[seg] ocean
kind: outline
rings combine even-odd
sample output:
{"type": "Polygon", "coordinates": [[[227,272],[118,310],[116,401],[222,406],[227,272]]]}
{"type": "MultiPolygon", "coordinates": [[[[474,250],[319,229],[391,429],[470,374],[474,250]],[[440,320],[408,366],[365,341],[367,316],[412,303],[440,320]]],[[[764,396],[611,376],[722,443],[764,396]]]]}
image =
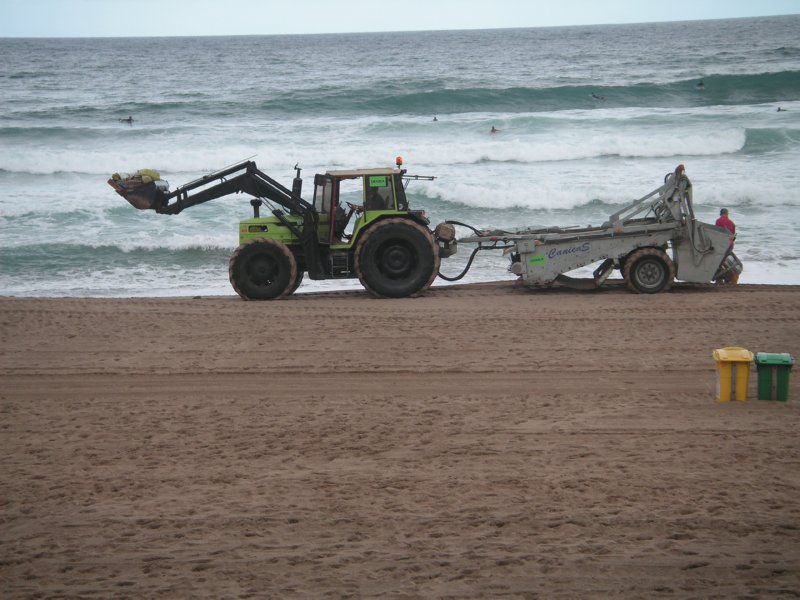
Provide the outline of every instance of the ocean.
{"type": "MultiPolygon", "coordinates": [[[[501,229],[598,224],[624,205],[656,188],[678,164],[684,164],[694,187],[695,212],[700,220],[713,222],[724,205],[737,225],[736,251],[745,266],[740,283],[800,284],[800,15],[765,18],[647,24],[489,30],[272,36],[56,39],[0,39],[0,295],[101,297],[234,295],[227,274],[228,257],[238,243],[238,221],[252,214],[247,197],[236,195],[169,216],[133,209],[105,183],[113,172],[155,168],[173,187],[251,156],[261,169],[290,188],[295,163],[303,169],[306,198],[313,189],[313,174],[331,169],[393,166],[396,155],[403,155],[408,173],[435,176],[435,181],[412,181],[407,191],[412,208],[425,210],[433,225],[445,219],[501,229]]],[[[498,252],[482,252],[463,282],[510,279],[507,259],[498,252]]],[[[299,292],[359,287],[357,280],[306,281],[299,292]]],[[[459,254],[443,262],[442,272],[453,276],[464,266],[470,249],[462,245],[459,254]]]]}

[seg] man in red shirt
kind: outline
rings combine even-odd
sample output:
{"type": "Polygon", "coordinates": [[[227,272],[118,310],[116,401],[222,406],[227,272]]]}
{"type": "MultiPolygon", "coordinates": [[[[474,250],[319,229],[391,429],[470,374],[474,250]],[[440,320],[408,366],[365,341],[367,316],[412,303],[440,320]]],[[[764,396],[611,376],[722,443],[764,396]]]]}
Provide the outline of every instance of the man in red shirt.
{"type": "Polygon", "coordinates": [[[716,220],[715,225],[729,230],[732,235],[736,232],[736,228],[734,222],[729,218],[728,213],[728,209],[722,208],[720,211],[720,217],[716,220]]]}
{"type": "MultiPolygon", "coordinates": [[[[730,232],[731,236],[735,236],[736,228],[734,222],[728,217],[728,209],[722,208],[720,211],[720,217],[716,220],[715,225],[726,229],[730,232]]],[[[737,272],[733,271],[726,276],[729,283],[734,284],[738,283],[739,275],[737,272]]],[[[733,248],[734,243],[731,241],[730,247],[733,248]]]]}

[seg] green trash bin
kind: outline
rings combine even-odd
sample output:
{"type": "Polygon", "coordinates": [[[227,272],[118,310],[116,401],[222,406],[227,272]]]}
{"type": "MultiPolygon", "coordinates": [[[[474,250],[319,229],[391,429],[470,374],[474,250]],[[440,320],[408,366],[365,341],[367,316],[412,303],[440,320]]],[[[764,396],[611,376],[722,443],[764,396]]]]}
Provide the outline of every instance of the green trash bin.
{"type": "Polygon", "coordinates": [[[770,400],[787,401],[790,372],[795,360],[790,354],[782,353],[772,353],[758,352],[755,356],[758,378],[758,400],[770,400]]]}

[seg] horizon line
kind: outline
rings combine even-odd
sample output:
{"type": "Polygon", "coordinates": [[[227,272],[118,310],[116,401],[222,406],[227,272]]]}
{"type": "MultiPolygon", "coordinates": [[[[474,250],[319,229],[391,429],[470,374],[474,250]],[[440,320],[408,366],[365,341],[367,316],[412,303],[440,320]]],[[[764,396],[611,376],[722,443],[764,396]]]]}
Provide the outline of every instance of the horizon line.
{"type": "Polygon", "coordinates": [[[751,16],[718,18],[710,19],[705,18],[649,21],[595,23],[560,25],[547,25],[500,27],[474,27],[446,29],[437,28],[425,29],[352,31],[308,32],[276,33],[229,33],[207,34],[165,35],[0,35],[0,39],[117,39],[151,39],[217,37],[323,36],[338,35],[398,34],[405,33],[429,33],[475,31],[494,31],[513,30],[621,26],[653,25],[677,23],[726,21],[788,17],[800,16],[800,13],[788,13],[751,16]]]}

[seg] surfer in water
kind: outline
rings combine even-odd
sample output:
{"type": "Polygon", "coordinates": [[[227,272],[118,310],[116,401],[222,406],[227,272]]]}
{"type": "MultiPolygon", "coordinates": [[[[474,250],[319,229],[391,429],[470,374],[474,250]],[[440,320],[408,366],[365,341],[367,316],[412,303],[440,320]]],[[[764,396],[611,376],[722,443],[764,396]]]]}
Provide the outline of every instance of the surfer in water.
{"type": "Polygon", "coordinates": [[[496,133],[500,131],[494,127],[496,126],[492,126],[490,132],[491,134],[495,134],[496,133]]]}
{"type": "Polygon", "coordinates": [[[705,87],[704,81],[702,80],[696,84],[696,87],[699,89],[704,89],[705,87]]]}
{"type": "Polygon", "coordinates": [[[596,94],[597,93],[593,93],[591,94],[592,98],[603,101],[607,100],[606,99],[604,96],[596,94]]]}
{"type": "Polygon", "coordinates": [[[129,116],[125,119],[119,119],[119,121],[123,123],[127,123],[131,126],[134,121],[134,120],[132,116],[129,116]]]}

